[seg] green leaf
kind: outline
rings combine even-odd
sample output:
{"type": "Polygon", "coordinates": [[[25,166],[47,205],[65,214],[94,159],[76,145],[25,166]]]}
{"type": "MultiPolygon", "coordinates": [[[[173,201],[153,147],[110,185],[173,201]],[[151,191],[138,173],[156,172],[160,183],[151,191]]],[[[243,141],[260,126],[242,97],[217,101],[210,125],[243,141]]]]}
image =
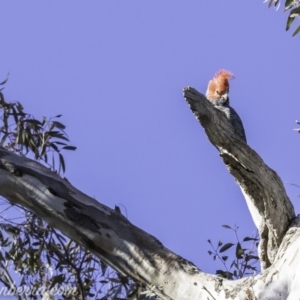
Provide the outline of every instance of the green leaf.
{"type": "Polygon", "coordinates": [[[63,147],[62,148],[62,149],[69,150],[75,150],[78,148],[74,146],[65,146],[63,147]]]}
{"type": "Polygon", "coordinates": [[[63,155],[59,153],[59,156],[60,164],[62,168],[63,172],[65,172],[65,164],[64,160],[63,155]]]}
{"type": "Polygon", "coordinates": [[[279,2],[279,0],[270,0],[269,3],[269,9],[272,5],[276,6],[277,6],[277,5],[279,2]]]}
{"type": "Polygon", "coordinates": [[[228,257],[229,256],[222,256],[222,260],[225,261],[227,261],[228,257]]]}
{"type": "Polygon", "coordinates": [[[224,247],[220,247],[222,248],[218,251],[221,253],[224,252],[233,246],[235,244],[229,243],[226,244],[222,246],[224,247]]]}
{"type": "Polygon", "coordinates": [[[255,238],[246,237],[242,240],[245,241],[256,241],[259,239],[255,238]]]}
{"type": "Polygon", "coordinates": [[[292,36],[294,36],[300,32],[300,24],[295,31],[292,36]]]}
{"type": "Polygon", "coordinates": [[[223,243],[221,240],[218,242],[218,246],[221,246],[223,243]]]}
{"type": "Polygon", "coordinates": [[[291,10],[290,15],[288,16],[293,17],[299,17],[300,11],[300,7],[298,7],[296,8],[291,10]]]}
{"type": "Polygon", "coordinates": [[[242,257],[244,253],[244,251],[241,247],[240,243],[237,243],[236,250],[236,258],[238,259],[242,259],[242,257]]]}
{"type": "Polygon", "coordinates": [[[70,140],[63,135],[57,131],[48,131],[47,133],[52,137],[58,138],[61,139],[68,141],[70,140]]]}
{"type": "Polygon", "coordinates": [[[6,79],[0,83],[0,85],[4,85],[7,81],[9,77],[9,73],[8,72],[6,79]]]}
{"type": "Polygon", "coordinates": [[[19,113],[20,114],[24,116],[26,114],[24,113],[23,112],[23,106],[18,102],[17,101],[16,107],[19,113]]]}
{"type": "Polygon", "coordinates": [[[64,282],[65,276],[64,274],[60,274],[60,275],[55,276],[52,278],[52,282],[49,288],[50,291],[57,283],[60,284],[64,282]]]}
{"type": "Polygon", "coordinates": [[[106,280],[100,280],[99,282],[103,284],[106,284],[110,281],[106,280]]]}
{"type": "Polygon", "coordinates": [[[67,127],[61,123],[57,121],[52,121],[52,124],[56,125],[54,126],[60,129],[64,129],[67,127]]]}
{"type": "Polygon", "coordinates": [[[8,117],[6,113],[4,113],[3,118],[4,126],[6,129],[7,131],[8,127],[8,117]]]}
{"type": "Polygon", "coordinates": [[[47,146],[45,143],[42,147],[41,154],[40,152],[40,157],[43,157],[46,153],[47,146]]]}
{"type": "Polygon", "coordinates": [[[229,225],[222,225],[223,228],[232,229],[229,225]]]}
{"type": "Polygon", "coordinates": [[[22,122],[30,123],[38,125],[42,125],[42,124],[39,120],[33,119],[27,119],[22,122]]]}
{"type": "Polygon", "coordinates": [[[293,6],[294,6],[293,2],[294,4],[294,0],[286,0],[285,5],[285,11],[289,9],[293,6]]]}
{"type": "Polygon", "coordinates": [[[257,256],[252,255],[248,255],[248,260],[252,260],[251,259],[255,260],[259,260],[259,257],[257,256]]]}
{"type": "Polygon", "coordinates": [[[49,143],[49,146],[53,148],[56,152],[59,152],[59,150],[57,146],[53,143],[49,143]]]}
{"type": "Polygon", "coordinates": [[[27,135],[26,131],[23,130],[23,128],[21,128],[19,133],[20,137],[19,143],[21,143],[27,145],[28,145],[27,139],[27,135]]]}
{"type": "Polygon", "coordinates": [[[245,268],[248,269],[255,271],[257,271],[257,267],[249,265],[246,265],[245,268]]]}
{"type": "Polygon", "coordinates": [[[46,252],[46,258],[49,266],[51,266],[51,260],[48,252],[46,252]]]}
{"type": "Polygon", "coordinates": [[[287,32],[295,19],[295,17],[288,17],[286,26],[286,30],[287,32]]]}

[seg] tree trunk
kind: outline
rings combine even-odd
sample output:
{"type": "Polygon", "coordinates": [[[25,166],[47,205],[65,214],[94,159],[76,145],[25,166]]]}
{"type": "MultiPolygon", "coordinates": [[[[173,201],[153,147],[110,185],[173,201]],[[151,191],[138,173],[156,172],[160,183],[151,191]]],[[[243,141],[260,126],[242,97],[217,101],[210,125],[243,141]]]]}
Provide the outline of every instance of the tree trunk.
{"type": "Polygon", "coordinates": [[[230,173],[234,176],[241,187],[252,215],[261,235],[261,245],[259,251],[264,271],[259,275],[236,281],[230,281],[202,272],[192,263],[168,250],[157,239],[130,223],[118,210],[114,210],[98,202],[75,188],[66,180],[37,162],[0,148],[0,194],[11,202],[25,207],[72,239],[81,244],[121,273],[148,285],[151,290],[163,299],[200,299],[298,299],[300,294],[300,271],[300,258],[299,252],[300,218],[295,218],[293,207],[285,192],[282,182],[275,172],[268,168],[257,154],[237,136],[227,119],[207,101],[205,97],[192,88],[186,88],[184,94],[192,110],[204,128],[210,140],[219,150],[220,154],[230,173]],[[288,231],[288,227],[294,218],[293,224],[288,231]]]}

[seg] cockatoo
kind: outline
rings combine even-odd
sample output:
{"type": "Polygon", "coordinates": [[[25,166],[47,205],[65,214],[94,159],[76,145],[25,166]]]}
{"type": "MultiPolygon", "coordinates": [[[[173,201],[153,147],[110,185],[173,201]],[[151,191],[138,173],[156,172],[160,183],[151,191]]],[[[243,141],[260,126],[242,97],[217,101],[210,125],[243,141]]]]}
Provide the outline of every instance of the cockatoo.
{"type": "Polygon", "coordinates": [[[214,76],[212,80],[209,81],[208,86],[206,93],[207,98],[214,106],[216,108],[223,112],[229,120],[233,127],[236,133],[246,142],[246,138],[244,128],[241,120],[239,116],[233,108],[229,104],[229,83],[228,79],[233,79],[234,75],[230,72],[226,70],[219,70],[214,76]]]}

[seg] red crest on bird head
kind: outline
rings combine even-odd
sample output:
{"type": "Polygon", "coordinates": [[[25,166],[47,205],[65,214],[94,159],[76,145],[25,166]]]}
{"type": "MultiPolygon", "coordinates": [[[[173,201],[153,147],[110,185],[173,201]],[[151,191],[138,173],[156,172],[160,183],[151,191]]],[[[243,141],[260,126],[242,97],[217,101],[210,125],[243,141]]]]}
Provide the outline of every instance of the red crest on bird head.
{"type": "Polygon", "coordinates": [[[229,91],[229,84],[228,79],[234,78],[234,76],[232,72],[222,69],[215,73],[215,74],[212,80],[210,80],[208,86],[206,94],[206,97],[211,100],[219,99],[220,98],[224,95],[226,99],[224,99],[226,103],[226,101],[229,91]]]}
{"type": "Polygon", "coordinates": [[[214,76],[214,78],[216,78],[217,79],[222,77],[228,80],[230,78],[234,78],[234,74],[232,72],[222,69],[218,71],[217,71],[214,76]]]}

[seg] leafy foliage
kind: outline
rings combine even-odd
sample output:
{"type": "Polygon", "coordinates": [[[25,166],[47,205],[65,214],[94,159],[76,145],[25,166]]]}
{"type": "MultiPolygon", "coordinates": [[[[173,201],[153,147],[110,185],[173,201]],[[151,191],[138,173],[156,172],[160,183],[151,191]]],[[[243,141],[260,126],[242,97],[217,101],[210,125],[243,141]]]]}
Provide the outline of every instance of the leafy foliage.
{"type": "Polygon", "coordinates": [[[245,237],[242,242],[239,239],[237,232],[239,227],[236,226],[233,228],[228,225],[222,225],[222,227],[231,230],[235,233],[236,243],[224,243],[220,240],[218,243],[217,247],[214,247],[210,239],[208,242],[212,247],[213,251],[208,251],[209,255],[213,256],[213,260],[219,259],[219,261],[223,264],[224,268],[223,270],[220,269],[216,271],[216,274],[224,278],[232,280],[235,279],[239,279],[252,274],[257,271],[257,267],[255,265],[258,263],[259,259],[257,255],[258,237],[258,233],[253,237],[245,237]],[[228,262],[229,256],[223,253],[227,251],[233,247],[235,246],[234,258],[228,267],[228,262]],[[242,247],[246,242],[251,242],[252,244],[246,248],[242,247]]]}
{"type": "MultiPolygon", "coordinates": [[[[23,107],[20,102],[6,102],[2,90],[4,89],[0,89],[0,117],[3,123],[0,129],[0,146],[4,147],[13,151],[21,155],[32,155],[34,159],[45,162],[54,171],[65,172],[66,168],[64,158],[60,150],[76,150],[76,147],[69,145],[69,140],[65,131],[65,125],[56,120],[62,116],[60,115],[48,119],[44,117],[40,120],[35,119],[33,116],[25,112],[23,107]],[[55,163],[55,157],[58,157],[58,170],[56,170],[55,163]],[[49,154],[52,154],[51,161],[49,163],[49,154]]],[[[6,80],[0,83],[0,85],[4,85],[8,78],[6,80]]]]}
{"type": "Polygon", "coordinates": [[[41,293],[48,291],[51,295],[51,289],[58,289],[64,292],[61,299],[71,299],[70,297],[76,297],[72,299],[84,299],[89,297],[96,299],[134,299],[141,294],[143,290],[141,286],[129,280],[129,278],[122,276],[110,268],[96,257],[76,243],[63,235],[29,212],[25,212],[24,221],[18,224],[10,220],[5,220],[2,216],[1,220],[6,222],[0,222],[0,242],[1,246],[0,255],[0,282],[9,289],[20,290],[25,290],[31,287],[25,295],[17,294],[15,295],[17,299],[40,299],[41,293]],[[18,274],[18,283],[15,282],[13,272],[18,274]],[[38,292],[34,294],[34,290],[38,292]]]}
{"type": "MultiPolygon", "coordinates": [[[[285,3],[285,11],[289,11],[289,14],[286,25],[286,30],[288,31],[296,18],[300,18],[300,0],[286,0],[285,3]]],[[[268,2],[270,7],[275,6],[273,7],[279,8],[280,4],[280,0],[267,0],[264,2],[268,2]]],[[[294,32],[293,35],[294,36],[300,32],[300,25],[298,25],[298,26],[294,32]]]]}

